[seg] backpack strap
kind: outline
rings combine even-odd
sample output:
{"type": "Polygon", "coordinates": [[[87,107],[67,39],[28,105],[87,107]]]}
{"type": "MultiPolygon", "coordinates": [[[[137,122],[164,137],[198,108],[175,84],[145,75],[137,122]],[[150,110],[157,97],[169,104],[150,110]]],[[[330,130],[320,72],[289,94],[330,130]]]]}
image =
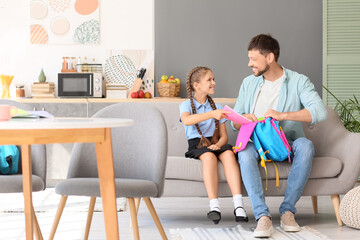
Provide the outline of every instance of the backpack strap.
{"type": "Polygon", "coordinates": [[[275,123],[275,119],[271,119],[271,124],[278,134],[280,138],[285,146],[288,152],[288,159],[290,163],[291,161],[290,155],[291,149],[291,148],[282,129],[282,128],[275,123]],[[278,129],[279,127],[280,131],[278,129]]]}
{"type": "Polygon", "coordinates": [[[278,169],[275,163],[275,162],[270,159],[267,158],[265,154],[269,151],[264,152],[257,135],[255,130],[252,135],[252,139],[257,149],[261,159],[260,164],[264,169],[265,170],[266,178],[266,184],[265,188],[267,192],[268,179],[267,174],[266,162],[273,162],[275,170],[276,176],[276,187],[279,187],[279,174],[278,169]]]}
{"type": "Polygon", "coordinates": [[[260,165],[264,168],[266,176],[266,189],[267,191],[268,179],[267,174],[266,161],[268,161],[268,160],[265,155],[265,152],[264,152],[257,135],[255,130],[252,135],[252,139],[257,149],[260,156],[260,165]]]}
{"type": "Polygon", "coordinates": [[[277,166],[274,161],[270,160],[272,162],[273,162],[275,170],[276,176],[276,187],[279,187],[279,174],[277,166]]]}

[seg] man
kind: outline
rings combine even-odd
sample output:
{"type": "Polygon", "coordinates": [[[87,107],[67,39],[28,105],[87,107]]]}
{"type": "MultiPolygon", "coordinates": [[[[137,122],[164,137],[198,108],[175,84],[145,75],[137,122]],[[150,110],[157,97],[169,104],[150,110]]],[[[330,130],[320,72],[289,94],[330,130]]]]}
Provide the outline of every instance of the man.
{"type": "MultiPolygon", "coordinates": [[[[314,148],[312,142],[305,137],[301,122],[317,123],[326,119],[327,113],[326,109],[314,86],[306,76],[284,68],[277,63],[280,51],[279,42],[270,35],[260,34],[251,40],[248,47],[249,66],[253,71],[253,75],[246,77],[242,83],[234,110],[252,121],[256,121],[260,117],[271,117],[279,121],[292,148],[293,153],[291,169],[287,181],[284,199],[279,209],[281,215],[280,224],[284,231],[295,232],[301,230],[294,217],[296,211],[295,205],[302,193],[311,171],[314,148]]],[[[261,177],[259,172],[258,163],[260,159],[254,144],[249,142],[244,150],[238,153],[238,159],[244,184],[250,199],[257,224],[253,237],[270,237],[273,231],[271,216],[265,201],[261,177]]],[[[240,125],[232,122],[233,128],[239,130],[240,125]]]]}

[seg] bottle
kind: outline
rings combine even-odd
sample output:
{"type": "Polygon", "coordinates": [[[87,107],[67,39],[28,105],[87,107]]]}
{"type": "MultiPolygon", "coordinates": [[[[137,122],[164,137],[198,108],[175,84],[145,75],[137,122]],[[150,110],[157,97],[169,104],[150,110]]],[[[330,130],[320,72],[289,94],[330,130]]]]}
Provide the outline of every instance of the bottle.
{"type": "Polygon", "coordinates": [[[66,69],[69,70],[71,69],[71,58],[70,57],[66,57],[66,61],[67,65],[66,63],[66,69]]]}
{"type": "Polygon", "coordinates": [[[76,65],[77,72],[82,72],[82,66],[81,57],[78,57],[77,62],[77,67],[76,65]]]}
{"type": "Polygon", "coordinates": [[[71,57],[71,69],[72,71],[76,70],[76,58],[75,57],[71,57]]]}
{"type": "Polygon", "coordinates": [[[64,57],[62,57],[63,61],[62,65],[62,69],[65,70],[66,68],[66,58],[64,57]]]}

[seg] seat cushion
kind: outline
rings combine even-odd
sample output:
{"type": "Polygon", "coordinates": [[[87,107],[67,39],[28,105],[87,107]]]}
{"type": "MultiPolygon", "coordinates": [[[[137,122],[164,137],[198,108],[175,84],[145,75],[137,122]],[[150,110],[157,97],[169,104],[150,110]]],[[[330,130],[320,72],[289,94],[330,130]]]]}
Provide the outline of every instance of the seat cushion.
{"type": "MultiPolygon", "coordinates": [[[[56,185],[55,190],[56,193],[62,195],[90,196],[91,197],[101,197],[100,191],[100,187],[98,178],[72,178],[64,181],[56,185]]],[[[153,182],[148,180],[132,179],[115,179],[116,189],[116,197],[156,197],[158,194],[158,190],[156,184],[153,182]]]]}
{"type": "MultiPolygon", "coordinates": [[[[169,156],[168,158],[165,177],[167,179],[177,179],[195,181],[203,181],[202,172],[202,164],[200,160],[187,158],[183,157],[169,156]]],[[[342,168],[342,164],[340,160],[336,158],[330,157],[314,157],[313,162],[312,171],[310,177],[311,179],[322,178],[331,178],[337,176],[341,172],[342,168]]],[[[291,168],[291,164],[287,160],[282,162],[276,162],[279,172],[279,179],[286,179],[289,173],[291,168]]],[[[267,166],[268,176],[269,180],[276,178],[275,170],[273,164],[274,163],[269,162],[265,165],[267,166]]],[[[219,178],[219,182],[226,182],[224,171],[224,169],[220,161],[218,162],[219,178]]],[[[259,165],[260,173],[263,179],[265,179],[265,173],[264,169],[259,165]]]]}
{"type": "MultiPolygon", "coordinates": [[[[340,160],[336,158],[330,157],[315,157],[313,160],[312,170],[309,179],[331,178],[336,176],[340,173],[342,168],[342,164],[340,160]]],[[[289,173],[291,168],[291,164],[287,160],[282,162],[275,162],[278,168],[279,174],[279,179],[286,179],[289,173]]],[[[268,179],[276,179],[275,169],[272,162],[266,163],[268,174],[268,179]]],[[[264,169],[259,165],[261,177],[265,180],[265,173],[264,169]]]]}
{"type": "MultiPolygon", "coordinates": [[[[23,178],[21,174],[17,174],[13,175],[0,175],[0,182],[1,186],[0,191],[2,193],[18,193],[23,192],[23,178]]],[[[33,185],[32,184],[33,192],[41,191],[45,189],[45,184],[42,179],[38,176],[34,175],[32,175],[32,179],[33,185]]]]}

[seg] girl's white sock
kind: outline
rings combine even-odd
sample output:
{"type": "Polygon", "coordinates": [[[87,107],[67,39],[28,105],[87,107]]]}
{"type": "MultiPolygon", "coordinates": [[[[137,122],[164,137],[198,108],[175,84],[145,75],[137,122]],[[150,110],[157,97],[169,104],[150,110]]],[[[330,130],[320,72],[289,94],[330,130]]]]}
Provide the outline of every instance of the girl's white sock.
{"type": "Polygon", "coordinates": [[[220,204],[218,200],[218,198],[214,198],[216,199],[211,199],[210,202],[210,206],[209,204],[210,210],[211,211],[216,211],[220,212],[220,204]]]}
{"type": "Polygon", "coordinates": [[[235,212],[237,217],[238,216],[246,217],[246,213],[243,207],[244,207],[243,201],[242,194],[237,194],[239,195],[234,195],[233,198],[234,207],[236,210],[235,212]]]}

